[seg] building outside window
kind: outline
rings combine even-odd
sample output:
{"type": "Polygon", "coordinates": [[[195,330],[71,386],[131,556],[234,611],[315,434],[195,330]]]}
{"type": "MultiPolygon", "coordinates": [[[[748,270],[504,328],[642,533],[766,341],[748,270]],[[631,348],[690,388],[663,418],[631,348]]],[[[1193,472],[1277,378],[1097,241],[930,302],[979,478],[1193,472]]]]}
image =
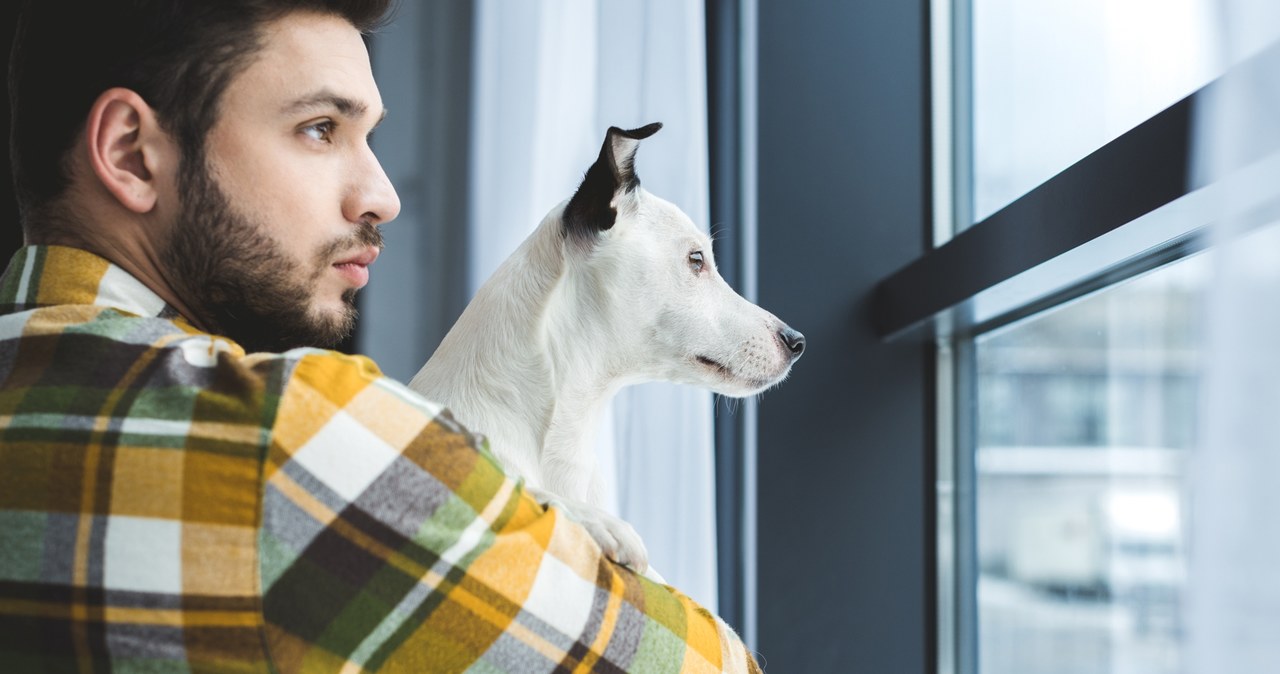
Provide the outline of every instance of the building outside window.
{"type": "Polygon", "coordinates": [[[1195,256],[976,338],[977,404],[976,466],[979,652],[982,673],[1134,671],[1155,674],[1181,672],[1183,627],[1181,613],[1187,562],[1182,520],[1187,453],[1196,441],[1203,298],[1209,259],[1195,256]]]}

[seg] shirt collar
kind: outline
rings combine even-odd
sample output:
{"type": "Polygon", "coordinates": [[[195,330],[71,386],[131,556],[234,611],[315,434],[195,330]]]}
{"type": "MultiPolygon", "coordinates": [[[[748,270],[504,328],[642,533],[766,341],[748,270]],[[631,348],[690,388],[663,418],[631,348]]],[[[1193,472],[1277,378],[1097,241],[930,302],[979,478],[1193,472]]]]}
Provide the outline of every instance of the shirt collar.
{"type": "Polygon", "coordinates": [[[0,278],[0,313],[10,313],[42,307],[61,305],[94,305],[112,308],[133,315],[179,319],[181,314],[144,284],[120,267],[99,256],[84,250],[61,246],[33,245],[19,249],[0,278]]]}

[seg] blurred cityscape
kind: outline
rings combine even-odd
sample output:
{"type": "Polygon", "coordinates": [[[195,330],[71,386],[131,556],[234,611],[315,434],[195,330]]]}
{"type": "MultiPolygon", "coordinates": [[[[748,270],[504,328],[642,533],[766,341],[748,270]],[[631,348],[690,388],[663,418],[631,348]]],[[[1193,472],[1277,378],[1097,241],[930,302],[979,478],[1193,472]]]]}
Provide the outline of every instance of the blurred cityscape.
{"type": "Polygon", "coordinates": [[[980,670],[985,674],[1170,674],[1181,671],[1184,631],[1180,616],[1186,570],[1184,459],[1196,440],[1203,288],[1208,278],[1210,258],[1199,255],[984,336],[977,341],[977,531],[980,670]]]}

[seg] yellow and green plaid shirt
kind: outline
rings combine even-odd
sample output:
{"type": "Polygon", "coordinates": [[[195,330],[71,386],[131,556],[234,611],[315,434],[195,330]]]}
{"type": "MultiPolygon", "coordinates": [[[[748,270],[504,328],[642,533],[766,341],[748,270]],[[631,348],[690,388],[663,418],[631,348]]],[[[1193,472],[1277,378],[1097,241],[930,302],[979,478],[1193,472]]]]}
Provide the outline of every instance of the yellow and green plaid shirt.
{"type": "Polygon", "coordinates": [[[702,672],[759,671],[732,630],[686,597],[608,562],[583,529],[533,501],[445,411],[381,375],[368,359],[312,349],[248,355],[232,341],[197,330],[136,279],[98,256],[73,248],[35,246],[16,254],[0,283],[0,671],[153,672],[269,671],[556,672],[702,672]]]}

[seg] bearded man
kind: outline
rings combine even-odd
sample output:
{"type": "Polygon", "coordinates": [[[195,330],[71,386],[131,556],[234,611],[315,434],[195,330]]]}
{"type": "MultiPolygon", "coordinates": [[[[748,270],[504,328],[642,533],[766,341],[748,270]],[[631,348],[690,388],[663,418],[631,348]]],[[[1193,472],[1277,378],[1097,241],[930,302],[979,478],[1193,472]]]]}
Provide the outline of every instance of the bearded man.
{"type": "Polygon", "coordinates": [[[385,20],[388,0],[37,0],[23,9],[11,58],[12,161],[25,241],[0,280],[0,671],[373,671],[753,671],[757,666],[731,629],[687,598],[610,562],[582,528],[536,503],[448,413],[383,376],[369,359],[325,351],[353,328],[353,301],[383,243],[378,227],[397,217],[399,200],[367,141],[385,113],[361,36],[385,20]]]}

